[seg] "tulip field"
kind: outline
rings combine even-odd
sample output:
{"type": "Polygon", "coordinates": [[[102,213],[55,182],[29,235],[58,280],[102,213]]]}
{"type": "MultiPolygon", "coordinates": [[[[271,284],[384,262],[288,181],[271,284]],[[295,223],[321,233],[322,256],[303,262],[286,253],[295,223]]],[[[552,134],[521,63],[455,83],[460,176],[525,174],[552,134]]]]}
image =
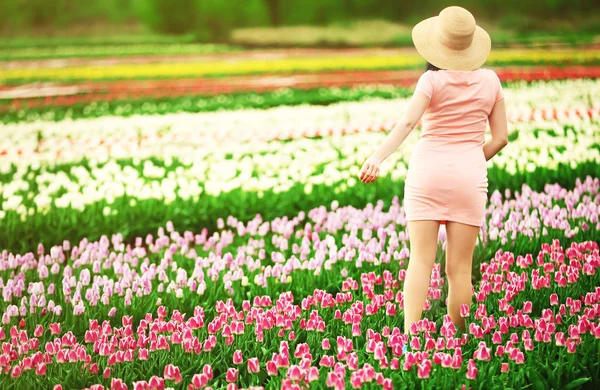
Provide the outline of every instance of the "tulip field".
{"type": "Polygon", "coordinates": [[[383,164],[378,181],[366,185],[358,180],[359,168],[385,138],[405,110],[423,67],[416,55],[353,51],[249,52],[221,47],[168,48],[151,58],[148,46],[118,49],[107,46],[88,51],[75,47],[60,51],[25,49],[0,55],[0,347],[0,389],[350,389],[354,388],[413,389],[589,389],[600,387],[600,50],[499,51],[488,61],[503,83],[509,130],[509,145],[488,162],[488,202],[474,257],[472,305],[460,308],[468,329],[457,329],[446,314],[445,227],[440,226],[438,260],[433,270],[423,319],[403,333],[403,283],[410,254],[409,234],[403,205],[404,179],[420,127],[383,164]]]}

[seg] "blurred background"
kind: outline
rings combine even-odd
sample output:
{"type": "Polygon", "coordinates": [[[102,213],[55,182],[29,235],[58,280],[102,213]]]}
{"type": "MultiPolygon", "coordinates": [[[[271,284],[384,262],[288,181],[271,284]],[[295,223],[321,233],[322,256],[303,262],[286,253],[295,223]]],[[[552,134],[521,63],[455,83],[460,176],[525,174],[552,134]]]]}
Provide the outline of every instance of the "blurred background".
{"type": "MultiPolygon", "coordinates": [[[[214,42],[239,45],[306,46],[410,46],[410,28],[422,18],[437,15],[442,8],[451,5],[460,5],[470,10],[480,24],[490,32],[495,45],[524,44],[559,44],[592,43],[600,31],[599,2],[592,0],[480,0],[458,1],[426,0],[418,2],[406,2],[391,0],[227,0],[89,0],[84,3],[73,0],[4,0],[0,5],[0,31],[9,45],[20,46],[35,42],[17,39],[24,37],[38,38],[61,37],[66,40],[55,43],[69,43],[80,42],[76,38],[89,39],[89,43],[171,43],[214,42]]],[[[42,45],[43,40],[34,43],[42,45]]]]}

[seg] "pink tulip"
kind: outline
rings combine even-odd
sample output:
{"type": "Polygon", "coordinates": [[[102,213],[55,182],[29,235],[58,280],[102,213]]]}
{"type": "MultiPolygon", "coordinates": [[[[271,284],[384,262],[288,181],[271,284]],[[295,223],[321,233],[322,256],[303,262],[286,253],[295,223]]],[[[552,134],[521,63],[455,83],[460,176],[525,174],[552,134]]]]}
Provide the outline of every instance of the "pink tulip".
{"type": "Polygon", "coordinates": [[[165,380],[171,380],[175,382],[176,384],[180,382],[182,379],[182,375],[181,375],[179,367],[175,366],[171,364],[167,364],[164,369],[164,371],[163,376],[165,380]]]}
{"type": "Polygon", "coordinates": [[[205,374],[209,380],[213,379],[213,370],[211,365],[209,364],[205,364],[203,367],[203,374],[205,374]]]}
{"type": "Polygon", "coordinates": [[[242,363],[243,361],[242,354],[241,350],[235,350],[233,356],[233,364],[237,364],[238,365],[242,363]]]}
{"type": "Polygon", "coordinates": [[[153,375],[148,382],[148,385],[150,389],[164,389],[165,387],[165,380],[164,378],[153,375]]]}
{"type": "Polygon", "coordinates": [[[290,366],[286,374],[286,375],[289,379],[293,381],[298,381],[302,379],[303,373],[299,366],[293,365],[294,366],[290,366]]]}
{"type": "Polygon", "coordinates": [[[517,351],[516,355],[515,359],[514,359],[517,364],[524,364],[525,360],[523,352],[522,352],[518,350],[517,351]]]}
{"type": "Polygon", "coordinates": [[[41,363],[36,366],[36,375],[42,376],[46,374],[47,368],[46,370],[46,365],[47,364],[41,363]]]}
{"type": "MultiPolygon", "coordinates": [[[[363,383],[364,381],[362,376],[360,372],[352,372],[350,380],[352,388],[358,389],[363,387],[363,383]]],[[[331,387],[333,385],[327,384],[331,387]]],[[[329,379],[328,377],[328,381],[329,383],[329,379]]]]}
{"type": "Polygon", "coordinates": [[[204,374],[194,374],[192,378],[192,388],[195,389],[201,389],[205,387],[207,385],[208,381],[208,377],[204,374]]]}
{"type": "Polygon", "coordinates": [[[37,324],[34,331],[34,336],[37,337],[41,337],[43,335],[44,331],[43,325],[37,324]]]}
{"type": "Polygon", "coordinates": [[[239,372],[238,369],[232,368],[228,368],[226,374],[226,381],[229,382],[236,382],[238,377],[239,372]]]}
{"type": "Polygon", "coordinates": [[[306,375],[306,381],[310,383],[319,379],[319,371],[317,367],[313,366],[311,366],[308,370],[307,374],[306,375]]]}
{"type": "Polygon", "coordinates": [[[472,380],[476,379],[478,371],[478,370],[473,359],[469,359],[468,364],[466,378],[472,380]]]}
{"type": "Polygon", "coordinates": [[[410,348],[413,350],[418,350],[421,348],[420,341],[419,337],[416,337],[416,336],[412,338],[410,344],[410,348]]]}
{"type": "Polygon", "coordinates": [[[148,360],[149,358],[149,353],[148,349],[144,348],[140,348],[138,351],[138,359],[141,360],[148,360]]]}
{"type": "Polygon", "coordinates": [[[417,367],[418,368],[417,373],[419,378],[428,378],[430,375],[432,368],[432,364],[430,360],[426,359],[423,362],[418,364],[417,367]]]}
{"type": "Polygon", "coordinates": [[[11,372],[11,376],[12,378],[16,378],[20,377],[21,373],[21,367],[17,365],[15,365],[14,367],[13,365],[11,372]]]}
{"type": "Polygon", "coordinates": [[[249,359],[248,360],[247,364],[248,368],[248,372],[251,373],[256,373],[260,372],[260,368],[258,358],[254,357],[249,359]]]}
{"type": "Polygon", "coordinates": [[[111,381],[111,390],[127,390],[127,385],[120,379],[116,378],[112,378],[111,381]]]}
{"type": "Polygon", "coordinates": [[[474,353],[474,358],[478,360],[482,360],[486,361],[490,360],[491,349],[485,346],[487,345],[483,341],[479,343],[479,347],[478,348],[474,353]]]}
{"type": "Polygon", "coordinates": [[[50,325],[49,323],[50,333],[52,335],[59,335],[61,332],[61,327],[60,323],[51,323],[50,325]]]}
{"type": "Polygon", "coordinates": [[[149,388],[149,386],[147,382],[145,381],[134,381],[133,384],[133,390],[145,390],[149,388]]]}
{"type": "Polygon", "coordinates": [[[469,306],[465,304],[461,304],[460,307],[460,316],[464,318],[468,317],[469,315],[469,306]]]}
{"type": "Polygon", "coordinates": [[[508,373],[509,371],[509,367],[508,363],[504,362],[501,365],[501,373],[508,373]]]}
{"type": "Polygon", "coordinates": [[[273,375],[278,375],[278,368],[275,362],[271,360],[267,362],[266,366],[268,375],[275,376],[273,375]]]}

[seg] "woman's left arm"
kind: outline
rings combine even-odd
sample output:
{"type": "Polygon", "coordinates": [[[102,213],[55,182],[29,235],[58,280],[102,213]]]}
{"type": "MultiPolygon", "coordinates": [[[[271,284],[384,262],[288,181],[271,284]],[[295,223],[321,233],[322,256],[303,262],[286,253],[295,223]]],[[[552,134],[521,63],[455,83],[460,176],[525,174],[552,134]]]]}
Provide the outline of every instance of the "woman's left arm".
{"type": "Polygon", "coordinates": [[[388,136],[375,152],[363,165],[359,174],[360,180],[366,183],[372,182],[378,177],[380,164],[392,153],[398,148],[417,125],[430,103],[430,97],[419,91],[415,91],[403,116],[394,127],[388,136]]]}

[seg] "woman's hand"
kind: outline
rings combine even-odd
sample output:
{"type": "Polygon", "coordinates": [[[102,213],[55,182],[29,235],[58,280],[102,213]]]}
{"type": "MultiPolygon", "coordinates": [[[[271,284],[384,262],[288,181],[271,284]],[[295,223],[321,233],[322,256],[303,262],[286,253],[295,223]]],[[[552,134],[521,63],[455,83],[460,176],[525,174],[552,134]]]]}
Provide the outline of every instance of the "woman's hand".
{"type": "Polygon", "coordinates": [[[372,156],[367,159],[363,165],[359,174],[359,179],[365,183],[369,183],[376,180],[379,174],[380,166],[381,161],[380,161],[372,156]]]}

